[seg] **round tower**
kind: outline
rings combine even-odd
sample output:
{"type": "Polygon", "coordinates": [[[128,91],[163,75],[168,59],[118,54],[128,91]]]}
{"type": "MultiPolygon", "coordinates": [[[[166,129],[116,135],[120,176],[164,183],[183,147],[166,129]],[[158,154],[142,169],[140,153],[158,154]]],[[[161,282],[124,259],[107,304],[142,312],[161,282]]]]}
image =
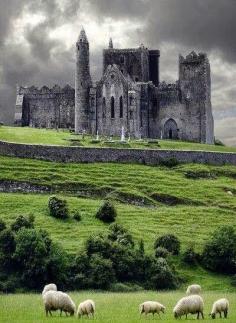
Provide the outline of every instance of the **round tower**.
{"type": "Polygon", "coordinates": [[[76,44],[76,64],[75,87],[75,133],[84,132],[82,131],[90,132],[89,121],[89,92],[92,85],[90,73],[89,56],[89,43],[84,29],[82,27],[78,40],[76,44]]]}

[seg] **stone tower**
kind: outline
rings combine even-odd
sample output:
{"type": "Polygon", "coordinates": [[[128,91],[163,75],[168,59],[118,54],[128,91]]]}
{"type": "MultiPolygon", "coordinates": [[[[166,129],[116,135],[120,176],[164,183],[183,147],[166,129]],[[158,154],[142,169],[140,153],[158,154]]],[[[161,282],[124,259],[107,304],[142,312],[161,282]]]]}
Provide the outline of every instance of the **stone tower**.
{"type": "Polygon", "coordinates": [[[191,126],[189,122],[188,128],[192,128],[192,133],[195,133],[194,137],[198,137],[198,142],[212,144],[214,143],[214,122],[212,113],[211,98],[211,77],[209,61],[206,54],[202,53],[197,55],[195,52],[191,52],[186,58],[180,55],[179,60],[179,79],[182,96],[182,103],[186,103],[188,117],[195,123],[191,126]]]}
{"type": "Polygon", "coordinates": [[[89,103],[89,96],[90,88],[92,84],[90,73],[89,56],[89,43],[84,29],[82,27],[78,40],[76,44],[76,64],[75,87],[75,133],[78,133],[82,131],[90,132],[89,121],[90,116],[89,103]]]}

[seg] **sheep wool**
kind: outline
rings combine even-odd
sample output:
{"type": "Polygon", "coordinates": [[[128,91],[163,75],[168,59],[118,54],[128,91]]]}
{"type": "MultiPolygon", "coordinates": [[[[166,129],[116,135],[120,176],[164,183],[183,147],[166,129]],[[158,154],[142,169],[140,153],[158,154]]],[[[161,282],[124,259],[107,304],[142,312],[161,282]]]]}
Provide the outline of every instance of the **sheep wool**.
{"type": "Polygon", "coordinates": [[[184,297],[178,301],[176,305],[173,310],[174,316],[176,318],[178,318],[184,315],[186,315],[186,319],[189,313],[193,314],[197,314],[197,318],[199,319],[201,313],[202,318],[204,318],[203,311],[204,305],[202,297],[198,295],[189,295],[191,296],[184,297]]]}
{"type": "Polygon", "coordinates": [[[85,301],[79,304],[77,312],[77,317],[79,318],[84,315],[87,315],[87,317],[91,316],[94,317],[95,309],[95,304],[93,300],[85,300],[85,301]]]}
{"type": "Polygon", "coordinates": [[[147,315],[150,313],[152,313],[154,317],[155,312],[156,313],[159,315],[160,312],[165,312],[165,306],[158,302],[152,301],[147,301],[139,305],[140,313],[141,316],[144,312],[146,316],[147,315]]]}
{"type": "Polygon", "coordinates": [[[201,292],[201,286],[197,284],[193,284],[193,285],[188,286],[186,293],[188,295],[199,295],[201,292]]]}
{"type": "Polygon", "coordinates": [[[57,287],[54,283],[50,283],[52,284],[45,285],[43,291],[42,290],[42,294],[43,296],[46,292],[51,291],[57,291],[57,287]]]}
{"type": "Polygon", "coordinates": [[[76,307],[69,295],[60,291],[47,291],[43,296],[43,300],[45,308],[46,316],[48,316],[48,312],[52,317],[52,315],[51,311],[55,311],[60,310],[60,315],[62,315],[62,311],[64,311],[66,315],[66,317],[68,312],[71,316],[75,314],[76,308],[76,307]]]}
{"type": "Polygon", "coordinates": [[[214,320],[216,317],[217,312],[218,313],[221,319],[222,315],[221,313],[223,312],[225,318],[227,318],[229,307],[229,302],[225,297],[214,302],[213,306],[212,307],[211,316],[214,320]]]}

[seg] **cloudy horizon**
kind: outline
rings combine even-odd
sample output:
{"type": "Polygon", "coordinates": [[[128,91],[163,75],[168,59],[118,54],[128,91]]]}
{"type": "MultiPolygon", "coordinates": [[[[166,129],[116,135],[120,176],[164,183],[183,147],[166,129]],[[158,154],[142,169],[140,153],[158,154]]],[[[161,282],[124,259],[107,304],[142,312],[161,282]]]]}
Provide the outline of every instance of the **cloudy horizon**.
{"type": "Polygon", "coordinates": [[[212,103],[215,122],[215,136],[227,144],[236,146],[236,43],[233,38],[236,27],[236,0],[100,0],[10,0],[6,1],[0,0],[0,119],[7,123],[12,123],[14,119],[14,112],[16,84],[25,85],[48,86],[69,84],[73,86],[75,63],[75,44],[82,25],[85,29],[90,43],[90,64],[93,80],[98,80],[102,71],[102,49],[108,46],[109,37],[113,38],[114,46],[119,48],[138,47],[142,42],[147,47],[160,49],[161,53],[160,66],[160,79],[171,83],[178,79],[178,57],[179,53],[186,55],[193,50],[197,52],[206,52],[210,60],[212,76],[212,103]]]}

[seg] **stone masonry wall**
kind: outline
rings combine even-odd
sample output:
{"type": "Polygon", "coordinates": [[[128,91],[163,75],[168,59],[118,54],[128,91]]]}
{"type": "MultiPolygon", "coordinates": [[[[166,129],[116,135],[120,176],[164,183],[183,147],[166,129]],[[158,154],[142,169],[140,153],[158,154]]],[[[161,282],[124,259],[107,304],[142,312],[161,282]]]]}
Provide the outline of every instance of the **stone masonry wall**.
{"type": "Polygon", "coordinates": [[[188,163],[199,163],[220,165],[229,164],[236,165],[236,153],[207,152],[203,151],[188,151],[166,150],[125,149],[105,148],[94,148],[72,147],[53,146],[33,145],[10,143],[0,141],[0,155],[25,158],[31,158],[59,162],[80,162],[84,163],[103,162],[113,162],[136,163],[151,165],[157,165],[161,160],[165,160],[171,158],[176,158],[179,162],[188,163]]]}

